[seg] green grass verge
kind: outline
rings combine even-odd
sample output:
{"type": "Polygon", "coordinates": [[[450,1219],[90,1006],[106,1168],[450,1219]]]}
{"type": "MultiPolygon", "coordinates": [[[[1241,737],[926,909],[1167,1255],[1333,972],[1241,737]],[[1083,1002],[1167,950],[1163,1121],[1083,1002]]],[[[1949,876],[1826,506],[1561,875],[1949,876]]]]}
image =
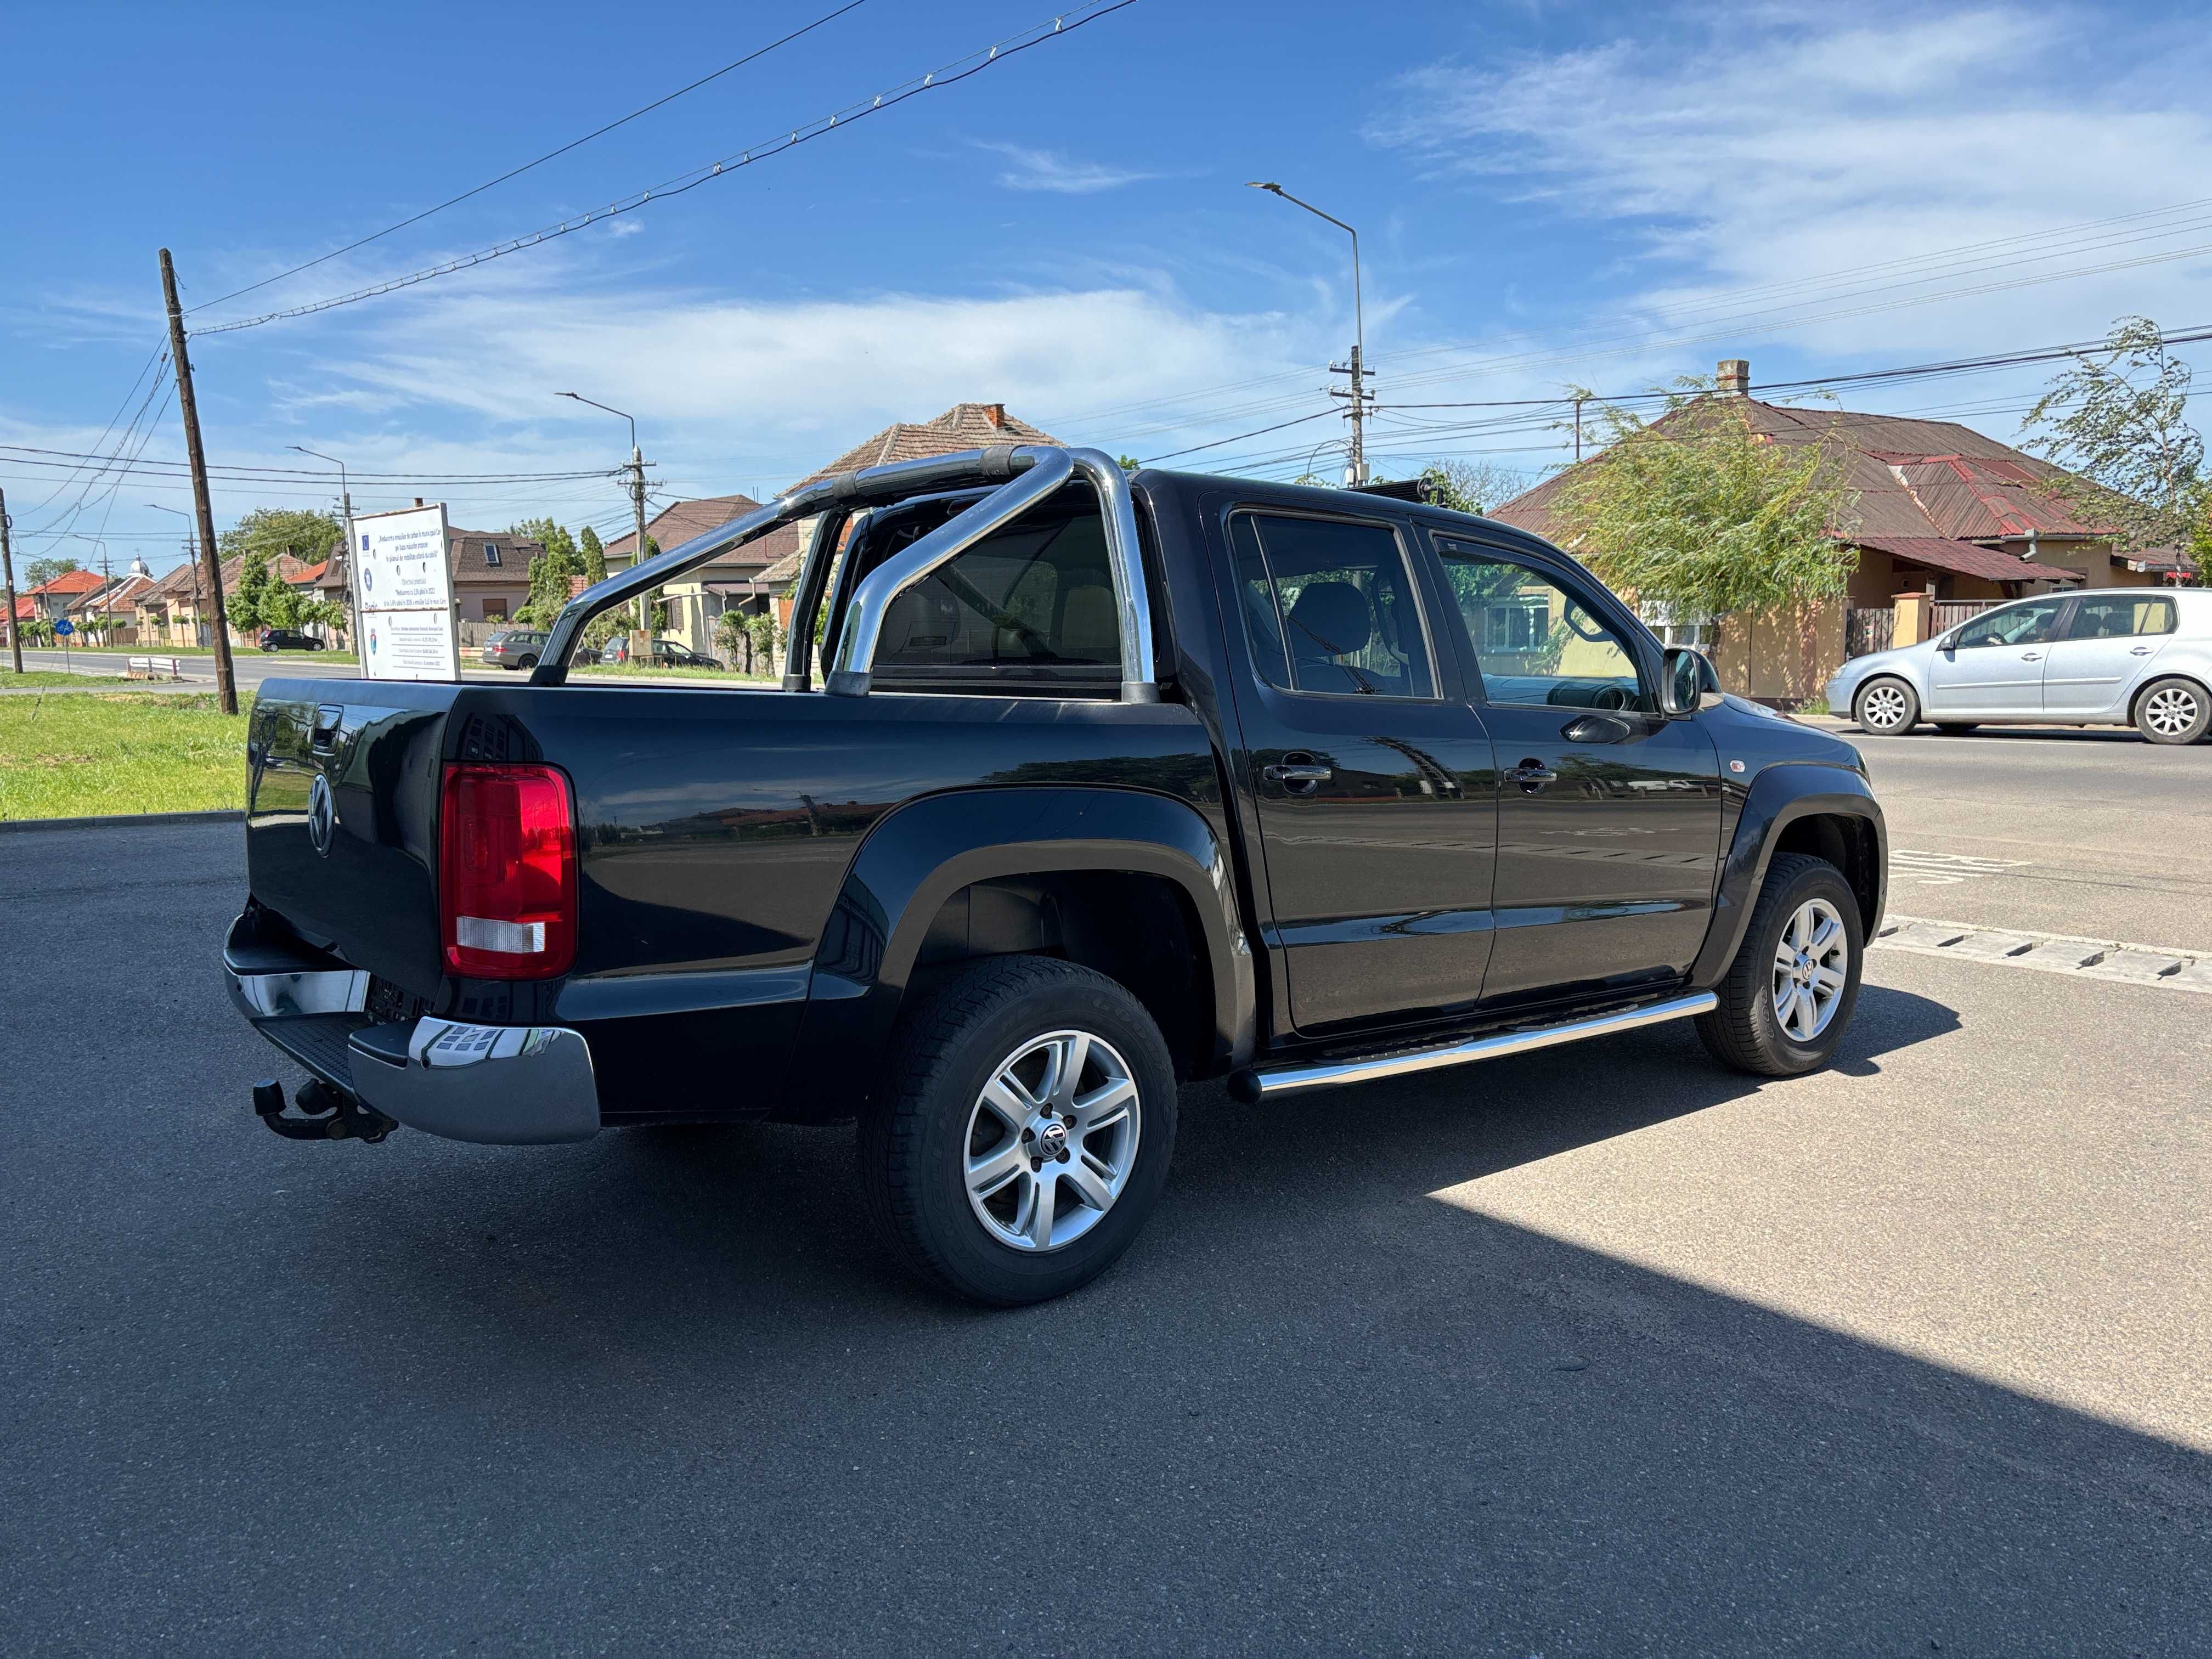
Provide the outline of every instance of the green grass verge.
{"type": "Polygon", "coordinates": [[[224,717],[214,696],[106,692],[45,698],[0,697],[0,820],[243,808],[246,785],[245,740],[250,700],[242,699],[240,716],[224,717]]]}
{"type": "Polygon", "coordinates": [[[33,689],[74,687],[81,689],[95,686],[105,687],[124,683],[119,670],[114,676],[79,674],[58,671],[29,670],[19,675],[0,667],[0,691],[33,689]]]}

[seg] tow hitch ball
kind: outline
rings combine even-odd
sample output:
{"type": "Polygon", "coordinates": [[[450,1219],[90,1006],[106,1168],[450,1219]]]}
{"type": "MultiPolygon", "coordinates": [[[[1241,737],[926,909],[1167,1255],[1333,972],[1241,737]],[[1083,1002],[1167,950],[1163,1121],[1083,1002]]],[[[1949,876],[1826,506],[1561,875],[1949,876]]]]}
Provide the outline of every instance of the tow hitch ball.
{"type": "Polygon", "coordinates": [[[282,1085],[274,1079],[264,1079],[253,1085],[252,1095],[254,1111],[270,1130],[284,1138],[303,1140],[336,1140],[351,1138],[372,1144],[382,1141],[398,1125],[392,1119],[356,1102],[313,1078],[299,1088],[295,1103],[302,1116],[285,1116],[285,1098],[282,1085]]]}

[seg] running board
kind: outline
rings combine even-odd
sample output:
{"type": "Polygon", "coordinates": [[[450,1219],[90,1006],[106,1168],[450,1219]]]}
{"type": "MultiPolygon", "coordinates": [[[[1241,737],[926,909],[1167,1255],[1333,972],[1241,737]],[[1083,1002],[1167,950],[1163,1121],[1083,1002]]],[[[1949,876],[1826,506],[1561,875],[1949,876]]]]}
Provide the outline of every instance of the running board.
{"type": "Polygon", "coordinates": [[[1705,1013],[1717,1007],[1717,996],[1710,992],[1702,992],[1573,1022],[1511,1030],[1437,1047],[1334,1062],[1240,1071],[1230,1079],[1230,1092],[1242,1102],[1255,1104],[1310,1089],[1358,1083],[1491,1060],[1705,1013]]]}

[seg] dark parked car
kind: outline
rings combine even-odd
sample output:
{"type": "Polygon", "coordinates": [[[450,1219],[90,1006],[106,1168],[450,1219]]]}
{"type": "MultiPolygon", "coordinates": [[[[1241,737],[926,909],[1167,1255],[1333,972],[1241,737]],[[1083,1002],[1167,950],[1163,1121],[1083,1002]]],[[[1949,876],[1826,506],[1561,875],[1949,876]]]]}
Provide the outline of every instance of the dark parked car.
{"type": "MultiPolygon", "coordinates": [[[[658,638],[651,642],[648,666],[668,668],[691,668],[721,672],[725,665],[716,659],[697,653],[678,641],[658,638]]],[[[631,661],[628,635],[618,634],[613,636],[598,659],[617,665],[631,661]]]]}
{"type": "Polygon", "coordinates": [[[246,1017],[308,1073],[291,1111],[276,1081],[255,1088],[256,1111],[289,1137],[380,1140],[398,1125],[481,1143],[575,1142],[612,1127],[690,1121],[854,1119],[867,1211],[896,1256],[927,1282],[991,1304],[1057,1296],[1106,1268],[1141,1228],[1167,1178],[1182,1081],[1218,1076],[1244,1114],[1294,1092],[1428,1071],[1686,1018],[1723,1063],[1769,1076],[1824,1067],[1844,1037],[1885,898],[1886,830],[1858,753],[1844,741],[1719,692],[1704,658],[1662,645],[1614,596],[1557,548],[1501,524],[1373,495],[1121,468],[1103,452],[1034,445],[896,464],[824,480],[598,585],[562,612],[526,685],[268,681],[250,732],[249,896],[223,957],[246,1017]],[[775,690],[567,679],[570,653],[589,618],[787,523],[812,518],[791,634],[822,642],[775,690]]]}
{"type": "Polygon", "coordinates": [[[486,665],[516,671],[535,668],[543,654],[548,635],[544,631],[514,627],[494,634],[487,639],[481,651],[481,660],[486,665]]]}
{"type": "Polygon", "coordinates": [[[295,629],[270,627],[263,629],[258,639],[259,647],[267,653],[288,650],[318,652],[325,649],[325,641],[295,629]]]}

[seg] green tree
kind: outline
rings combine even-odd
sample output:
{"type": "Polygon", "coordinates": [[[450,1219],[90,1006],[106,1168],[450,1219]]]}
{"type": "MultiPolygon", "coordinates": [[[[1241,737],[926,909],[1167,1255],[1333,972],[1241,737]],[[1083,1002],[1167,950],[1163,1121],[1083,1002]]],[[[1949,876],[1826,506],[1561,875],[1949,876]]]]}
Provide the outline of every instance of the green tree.
{"type": "Polygon", "coordinates": [[[226,609],[230,625],[243,634],[251,635],[262,627],[278,625],[269,622],[263,613],[272,586],[282,587],[282,583],[273,583],[269,567],[269,554],[257,546],[245,550],[236,588],[227,598],[226,609]]]}
{"type": "Polygon", "coordinates": [[[1828,440],[1785,447],[1754,434],[1736,400],[1712,395],[1711,381],[1686,377],[1668,392],[1666,413],[1653,422],[1577,389],[1576,394],[1597,405],[1607,447],[1569,476],[1554,507],[1565,544],[1617,590],[1693,615],[1717,617],[1834,597],[1844,592],[1856,556],[1838,536],[1856,525],[1856,496],[1844,482],[1840,454],[1828,440]]]}
{"type": "Polygon", "coordinates": [[[1117,457],[1117,464],[1124,472],[1133,473],[1139,470],[1143,464],[1137,458],[1125,453],[1117,457]]]}
{"type": "Polygon", "coordinates": [[[535,541],[542,544],[546,553],[575,556],[578,552],[576,543],[568,532],[549,517],[538,517],[519,520],[508,527],[508,536],[519,540],[535,541]]]}
{"type": "Polygon", "coordinates": [[[530,598],[516,612],[516,620],[530,627],[549,627],[569,599],[570,577],[584,575],[584,556],[571,544],[564,548],[552,549],[532,558],[529,569],[530,598]]]}
{"type": "MultiPolygon", "coordinates": [[[[2069,470],[2069,476],[2051,481],[2045,489],[2095,520],[2112,523],[2119,550],[2184,549],[2210,535],[2206,516],[2212,512],[2212,482],[2203,474],[2204,441],[2185,416],[2191,373],[2188,365],[2168,351],[2160,326],[2144,316],[2124,316],[2115,321],[2100,349],[2073,354],[2072,364],[2054,377],[2023,420],[2022,430],[2036,433],[2027,447],[2069,470]]],[[[2198,580],[2208,574],[2199,560],[2198,580]]]]}
{"type": "Polygon", "coordinates": [[[603,545],[595,530],[586,524],[580,532],[580,549],[588,584],[595,585],[606,580],[607,571],[603,545]]]}
{"type": "Polygon", "coordinates": [[[39,587],[61,575],[79,570],[82,567],[76,558],[64,556],[48,556],[30,560],[22,568],[25,589],[39,587]]]}
{"type": "Polygon", "coordinates": [[[1486,462],[1436,460],[1425,466],[1418,477],[1429,489],[1434,504],[1475,515],[1484,514],[1529,488],[1534,481],[1523,472],[1486,462]]]}
{"type": "Polygon", "coordinates": [[[338,520],[327,512],[261,507],[247,514],[217,537],[218,551],[224,560],[257,552],[267,562],[286,554],[311,564],[325,560],[343,541],[343,529],[338,520]]]}

